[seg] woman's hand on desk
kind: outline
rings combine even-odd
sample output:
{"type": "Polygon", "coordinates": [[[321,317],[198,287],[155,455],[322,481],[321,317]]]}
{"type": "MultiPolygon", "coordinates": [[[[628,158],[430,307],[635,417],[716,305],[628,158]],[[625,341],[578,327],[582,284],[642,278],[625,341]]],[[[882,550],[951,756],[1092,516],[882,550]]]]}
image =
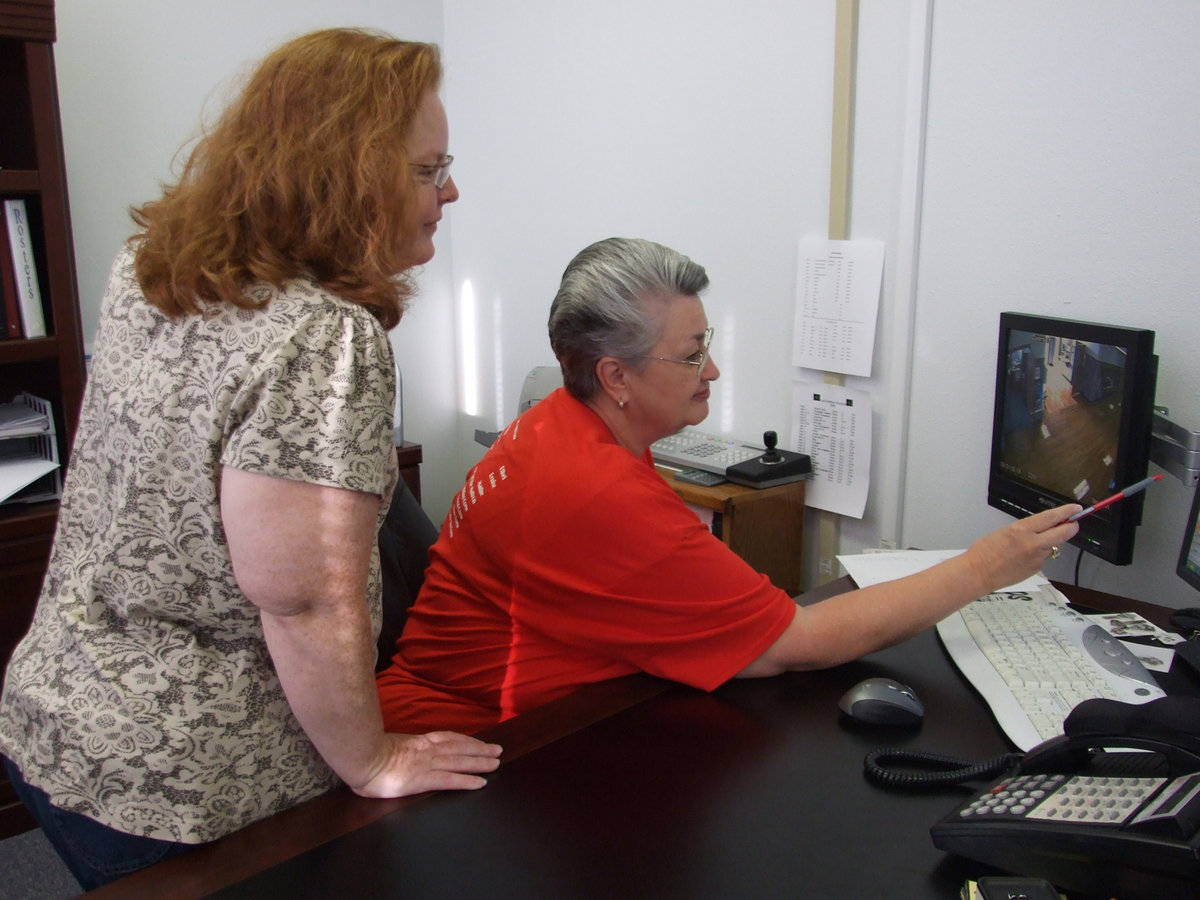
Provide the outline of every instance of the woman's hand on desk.
{"type": "Polygon", "coordinates": [[[1066,504],[1015,521],[975,541],[966,553],[966,558],[979,577],[983,588],[981,595],[1019,582],[1039,571],[1079,530],[1078,524],[1065,520],[1083,508],[1077,504],[1066,504]]]}
{"type": "Polygon", "coordinates": [[[443,731],[420,735],[386,734],[389,755],[382,768],[361,787],[350,785],[357,795],[372,798],[390,798],[437,790],[468,790],[482,788],[487,782],[480,774],[497,770],[501,746],[456,733],[443,731]]]}
{"type": "Polygon", "coordinates": [[[433,790],[479,788],[485,783],[480,774],[496,770],[500,747],[448,731],[421,735],[385,734],[373,674],[375,648],[366,598],[370,558],[377,539],[378,496],[227,468],[223,471],[221,510],[235,576],[246,597],[259,608],[264,638],[291,710],[325,761],[359,795],[378,798],[397,797],[433,790]]]}

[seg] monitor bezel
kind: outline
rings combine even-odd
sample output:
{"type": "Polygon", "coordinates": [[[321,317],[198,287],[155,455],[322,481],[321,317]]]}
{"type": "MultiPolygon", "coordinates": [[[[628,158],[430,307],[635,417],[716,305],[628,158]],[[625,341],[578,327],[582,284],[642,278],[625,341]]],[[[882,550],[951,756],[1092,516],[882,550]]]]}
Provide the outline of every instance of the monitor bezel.
{"type": "MultiPolygon", "coordinates": [[[[1116,458],[1112,472],[1117,491],[1146,477],[1149,461],[1157,362],[1153,350],[1155,334],[1152,330],[1015,312],[1003,312],[1000,317],[993,403],[993,428],[988,487],[988,505],[1018,517],[1066,503],[1081,502],[1074,497],[1035,483],[1004,470],[1002,451],[1006,380],[1011,332],[1019,332],[1118,347],[1126,353],[1122,390],[1122,412],[1118,427],[1116,458]]],[[[1078,521],[1081,527],[1072,544],[1111,563],[1125,566],[1132,561],[1135,531],[1141,520],[1144,497],[1141,493],[1078,521]]]]}
{"type": "Polygon", "coordinates": [[[1200,508],[1200,483],[1195,490],[1184,533],[1184,538],[1181,548],[1176,573],[1180,578],[1196,590],[1200,592],[1200,572],[1192,571],[1187,565],[1190,550],[1196,533],[1200,508]]]}

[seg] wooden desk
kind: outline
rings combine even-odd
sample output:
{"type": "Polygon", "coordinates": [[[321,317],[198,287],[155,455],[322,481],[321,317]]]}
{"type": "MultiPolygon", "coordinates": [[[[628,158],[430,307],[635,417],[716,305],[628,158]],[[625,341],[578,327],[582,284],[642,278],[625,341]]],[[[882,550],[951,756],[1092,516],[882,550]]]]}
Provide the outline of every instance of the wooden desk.
{"type": "Polygon", "coordinates": [[[773,584],[795,597],[802,591],[802,547],[806,484],[804,480],[765,489],[755,489],[727,482],[713,487],[703,487],[678,480],[673,469],[659,466],[658,471],[678,495],[688,503],[714,512],[714,532],[736,553],[757,570],[767,575],[773,584]]]}
{"type": "MultiPolygon", "coordinates": [[[[934,849],[928,829],[964,797],[960,789],[900,794],[870,784],[862,775],[863,756],[878,746],[908,747],[981,760],[1012,750],[983,703],[950,664],[932,628],[903,644],[837,668],[757,680],[735,680],[708,694],[640,675],[599,684],[485,732],[506,746],[502,766],[481,792],[439,794],[393,801],[365,801],[338,790],[190,854],[128,877],[95,893],[97,897],[385,897],[896,897],[937,900],[956,897],[964,879],[989,873],[983,866],[934,849]],[[838,716],[836,701],[849,687],[872,674],[894,677],[912,685],[924,698],[928,712],[918,730],[869,729],[838,716]]],[[[1163,624],[1169,611],[1094,591],[1067,591],[1099,609],[1134,609],[1163,624]]],[[[806,605],[849,587],[845,578],[804,595],[806,605]]]]}

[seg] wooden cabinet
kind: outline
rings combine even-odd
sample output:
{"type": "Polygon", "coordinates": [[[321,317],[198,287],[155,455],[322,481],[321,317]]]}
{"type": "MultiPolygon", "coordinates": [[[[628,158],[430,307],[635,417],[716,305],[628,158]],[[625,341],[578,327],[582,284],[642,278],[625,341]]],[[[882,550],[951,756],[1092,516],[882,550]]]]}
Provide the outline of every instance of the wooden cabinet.
{"type": "Polygon", "coordinates": [[[677,480],[672,469],[659,466],[658,470],[672,488],[685,502],[713,512],[713,531],[736,553],[756,569],[769,577],[773,584],[795,597],[802,589],[802,548],[806,484],[803,480],[766,489],[755,489],[727,483],[711,487],[704,487],[677,480]]]}
{"type": "MultiPolygon", "coordinates": [[[[27,211],[47,333],[43,338],[0,338],[0,403],[8,401],[24,390],[52,403],[59,461],[65,469],[79,413],[85,376],[84,360],[53,55],[54,9],[52,0],[24,0],[0,4],[0,200],[23,199],[27,211]]],[[[58,510],[58,502],[0,505],[0,678],[13,647],[28,627],[47,561],[58,510]]],[[[6,780],[0,777],[0,837],[27,827],[6,780]]]]}

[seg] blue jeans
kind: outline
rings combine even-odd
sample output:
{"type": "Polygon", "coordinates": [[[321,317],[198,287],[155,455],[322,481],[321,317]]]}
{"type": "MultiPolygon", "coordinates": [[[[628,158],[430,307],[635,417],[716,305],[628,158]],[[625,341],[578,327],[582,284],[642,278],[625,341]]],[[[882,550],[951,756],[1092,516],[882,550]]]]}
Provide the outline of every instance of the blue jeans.
{"type": "Polygon", "coordinates": [[[4,768],[19,798],[38,822],[46,836],[84,890],[91,890],[137,870],[187,851],[197,845],[186,844],[130,835],[104,825],[84,815],[69,812],[53,806],[44,792],[26,783],[17,766],[4,757],[4,768]]]}

